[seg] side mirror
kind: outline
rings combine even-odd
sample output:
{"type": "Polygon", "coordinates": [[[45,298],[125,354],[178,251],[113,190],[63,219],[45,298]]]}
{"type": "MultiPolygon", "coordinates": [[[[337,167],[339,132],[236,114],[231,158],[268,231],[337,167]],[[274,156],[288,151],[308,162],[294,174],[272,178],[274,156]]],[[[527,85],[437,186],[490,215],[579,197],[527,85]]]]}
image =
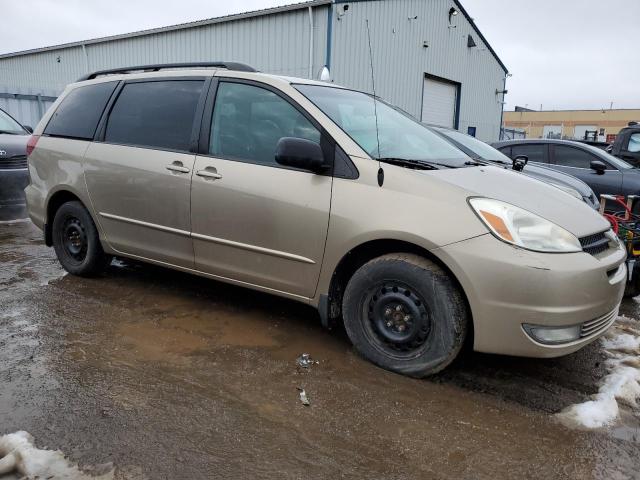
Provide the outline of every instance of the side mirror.
{"type": "Polygon", "coordinates": [[[300,138],[288,137],[283,137],[278,142],[276,148],[275,159],[278,164],[310,171],[318,173],[327,168],[327,166],[324,161],[324,155],[320,145],[312,141],[300,138]]]}
{"type": "Polygon", "coordinates": [[[30,134],[34,133],[33,132],[33,128],[32,127],[27,125],[23,125],[23,128],[30,134]]]}
{"type": "Polygon", "coordinates": [[[591,170],[595,170],[598,175],[604,175],[604,171],[608,168],[607,167],[604,163],[599,160],[591,160],[591,170]]]}
{"type": "Polygon", "coordinates": [[[594,160],[590,162],[590,168],[595,171],[599,175],[605,174],[604,173],[606,169],[606,166],[602,161],[594,160]]]}
{"type": "Polygon", "coordinates": [[[517,155],[513,160],[513,170],[518,171],[522,171],[527,164],[528,162],[528,156],[524,155],[517,155]]]}

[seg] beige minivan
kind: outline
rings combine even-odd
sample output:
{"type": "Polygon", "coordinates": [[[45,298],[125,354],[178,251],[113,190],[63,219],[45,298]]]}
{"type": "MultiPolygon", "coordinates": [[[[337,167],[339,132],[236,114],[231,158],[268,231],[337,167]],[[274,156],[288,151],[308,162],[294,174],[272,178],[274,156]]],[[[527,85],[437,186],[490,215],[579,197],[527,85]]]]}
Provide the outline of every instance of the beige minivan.
{"type": "Polygon", "coordinates": [[[37,127],[28,145],[30,184],[26,190],[29,213],[66,270],[75,275],[96,275],[112,256],[127,257],[298,300],[316,306],[326,327],[341,321],[357,350],[378,366],[413,376],[427,376],[450,365],[467,340],[480,352],[549,358],[574,352],[603,334],[616,319],[626,280],[625,252],[605,220],[582,202],[556,188],[500,168],[479,164],[408,116],[371,95],[325,83],[258,73],[241,63],[148,66],[98,72],[68,86],[37,127]]]}

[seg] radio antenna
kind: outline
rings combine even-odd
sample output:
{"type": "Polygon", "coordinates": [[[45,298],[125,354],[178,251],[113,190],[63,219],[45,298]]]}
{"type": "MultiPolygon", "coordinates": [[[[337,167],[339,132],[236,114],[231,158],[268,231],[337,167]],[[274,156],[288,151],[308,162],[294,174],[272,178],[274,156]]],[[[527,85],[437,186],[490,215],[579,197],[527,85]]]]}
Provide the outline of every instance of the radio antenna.
{"type": "Polygon", "coordinates": [[[378,182],[379,186],[382,186],[384,179],[384,172],[381,166],[380,157],[380,149],[379,128],[377,110],[377,103],[375,83],[375,78],[373,62],[372,48],[369,21],[370,20],[366,19],[367,34],[368,38],[369,53],[371,73],[372,81],[373,93],[374,111],[376,132],[377,150],[377,157],[379,166],[378,175],[378,182]]]}

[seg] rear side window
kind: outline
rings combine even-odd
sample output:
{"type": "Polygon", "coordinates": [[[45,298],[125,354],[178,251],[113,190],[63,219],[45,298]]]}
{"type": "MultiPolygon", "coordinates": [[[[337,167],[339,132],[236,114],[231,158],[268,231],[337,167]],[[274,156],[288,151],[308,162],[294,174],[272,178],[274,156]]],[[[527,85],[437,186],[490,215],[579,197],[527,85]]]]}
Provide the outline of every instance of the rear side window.
{"type": "Polygon", "coordinates": [[[79,87],[73,90],[63,99],[44,130],[45,135],[57,136],[81,139],[93,139],[99,120],[110,97],[118,82],[106,82],[97,84],[79,87]]]}
{"type": "Polygon", "coordinates": [[[545,144],[529,144],[525,145],[512,145],[511,158],[515,158],[516,156],[523,155],[527,156],[530,162],[547,163],[546,155],[547,145],[545,144]]]}
{"type": "Polygon", "coordinates": [[[628,151],[631,152],[635,153],[640,152],[640,133],[633,133],[630,137],[628,147],[628,151]]]}
{"type": "Polygon", "coordinates": [[[140,82],[126,84],[118,97],[110,114],[106,127],[105,142],[180,151],[189,151],[193,124],[197,106],[204,84],[202,80],[172,80],[170,81],[140,82]]]}

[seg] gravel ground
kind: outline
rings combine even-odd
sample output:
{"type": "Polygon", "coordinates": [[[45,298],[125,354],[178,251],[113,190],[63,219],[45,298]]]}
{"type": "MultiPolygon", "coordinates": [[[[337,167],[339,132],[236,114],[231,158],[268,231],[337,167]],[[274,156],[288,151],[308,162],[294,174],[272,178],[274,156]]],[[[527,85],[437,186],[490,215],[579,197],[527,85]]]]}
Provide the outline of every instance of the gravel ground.
{"type": "MultiPolygon", "coordinates": [[[[292,479],[361,478],[381,479],[606,478],[640,478],[640,430],[637,413],[628,408],[616,427],[595,431],[580,431],[562,426],[552,415],[572,404],[590,399],[605,372],[605,353],[598,342],[569,357],[551,360],[524,359],[468,353],[444,373],[426,380],[410,379],[378,369],[355,354],[343,331],[324,332],[314,309],[290,301],[159,268],[125,262],[112,265],[100,279],[84,279],[63,275],[51,249],[43,247],[40,232],[28,222],[0,225],[0,435],[20,430],[30,431],[39,447],[62,450],[71,460],[89,471],[113,463],[117,479],[277,478],[292,479]],[[302,351],[320,362],[302,370],[294,362],[302,351]],[[300,403],[298,387],[306,390],[311,406],[300,403]]],[[[622,309],[627,317],[640,318],[636,302],[627,300],[622,309]]]]}

